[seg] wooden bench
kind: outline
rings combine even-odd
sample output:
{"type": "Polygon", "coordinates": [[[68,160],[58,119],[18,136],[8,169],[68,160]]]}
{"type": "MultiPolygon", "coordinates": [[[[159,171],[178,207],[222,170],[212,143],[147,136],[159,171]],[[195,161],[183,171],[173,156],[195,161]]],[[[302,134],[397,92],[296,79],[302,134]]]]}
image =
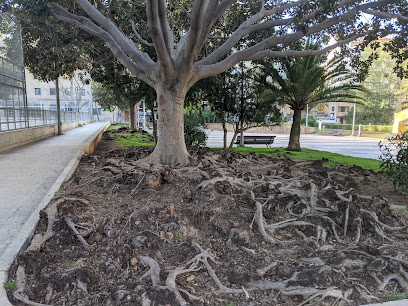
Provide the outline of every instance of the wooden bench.
{"type": "Polygon", "coordinates": [[[334,130],[336,129],[332,130],[327,134],[330,135],[341,135],[343,134],[343,130],[334,130]]]}
{"type": "MultiPolygon", "coordinates": [[[[270,147],[272,143],[273,143],[276,136],[244,136],[244,144],[266,144],[267,147],[270,147]]],[[[240,141],[241,139],[239,134],[236,139],[235,144],[240,144],[240,141]]]]}

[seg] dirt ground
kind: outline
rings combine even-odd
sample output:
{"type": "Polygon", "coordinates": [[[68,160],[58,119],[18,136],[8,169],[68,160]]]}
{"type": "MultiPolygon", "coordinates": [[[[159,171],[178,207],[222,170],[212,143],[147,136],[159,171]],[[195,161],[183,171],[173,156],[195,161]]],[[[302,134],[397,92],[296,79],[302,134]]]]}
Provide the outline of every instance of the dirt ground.
{"type": "Polygon", "coordinates": [[[171,168],[139,163],[139,159],[149,155],[151,148],[116,148],[110,131],[93,155],[83,157],[78,170],[43,211],[32,244],[17,258],[10,271],[9,281],[17,280],[17,289],[8,292],[10,300],[16,305],[139,305],[354,305],[387,301],[390,297],[408,292],[408,245],[407,214],[408,203],[406,195],[396,192],[383,176],[357,167],[322,167],[322,161],[302,162],[292,160],[286,156],[278,157],[204,149],[191,152],[192,161],[189,166],[171,168]],[[399,205],[396,211],[391,205],[399,205]]]}

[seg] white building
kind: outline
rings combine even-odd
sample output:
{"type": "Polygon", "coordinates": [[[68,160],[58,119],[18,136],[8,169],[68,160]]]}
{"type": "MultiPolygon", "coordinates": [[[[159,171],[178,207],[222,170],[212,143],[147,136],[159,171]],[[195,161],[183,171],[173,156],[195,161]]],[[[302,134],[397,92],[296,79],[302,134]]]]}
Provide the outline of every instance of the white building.
{"type": "MultiPolygon", "coordinates": [[[[61,109],[65,111],[75,111],[88,112],[90,108],[90,99],[89,84],[86,84],[80,77],[80,73],[78,73],[71,79],[59,78],[59,85],[61,109]]],[[[57,110],[56,95],[56,89],[55,82],[44,82],[37,79],[26,69],[26,79],[27,101],[29,108],[35,108],[47,110],[57,110]]]]}

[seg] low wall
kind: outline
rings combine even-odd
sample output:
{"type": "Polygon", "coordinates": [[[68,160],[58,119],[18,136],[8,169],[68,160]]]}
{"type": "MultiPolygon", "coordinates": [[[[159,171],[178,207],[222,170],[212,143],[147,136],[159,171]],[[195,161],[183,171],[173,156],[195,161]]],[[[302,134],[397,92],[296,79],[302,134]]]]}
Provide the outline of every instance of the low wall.
{"type": "MultiPolygon", "coordinates": [[[[0,152],[2,152],[33,142],[50,137],[58,133],[58,129],[56,124],[50,125],[34,127],[2,132],[0,132],[0,152]]],[[[72,122],[67,122],[62,124],[62,131],[66,131],[83,125],[89,123],[89,119],[85,120],[78,121],[72,122]]]]}
{"type": "MultiPolygon", "coordinates": [[[[272,129],[269,129],[269,127],[256,127],[248,129],[246,132],[257,133],[265,133],[272,134],[270,133],[279,134],[289,134],[290,132],[291,126],[292,125],[287,123],[280,126],[272,127],[272,129]]],[[[208,129],[217,130],[222,130],[222,124],[220,123],[207,123],[206,126],[208,129]]],[[[304,134],[309,134],[316,133],[316,129],[312,127],[307,128],[303,126],[301,126],[301,133],[304,134]]],[[[227,129],[230,133],[234,131],[233,125],[227,123],[226,125],[227,129]]]]}

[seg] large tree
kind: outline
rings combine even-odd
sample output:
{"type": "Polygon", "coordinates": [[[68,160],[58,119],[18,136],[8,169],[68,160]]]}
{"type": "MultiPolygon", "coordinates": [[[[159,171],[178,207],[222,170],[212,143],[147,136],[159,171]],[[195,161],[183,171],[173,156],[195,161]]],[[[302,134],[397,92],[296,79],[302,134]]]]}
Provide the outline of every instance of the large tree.
{"type": "MultiPolygon", "coordinates": [[[[183,111],[185,95],[192,85],[201,79],[220,74],[243,60],[256,60],[267,56],[274,57],[316,55],[365,35],[369,39],[392,32],[400,32],[406,34],[408,3],[404,0],[386,0],[370,2],[359,0],[329,0],[312,2],[304,1],[248,1],[226,0],[195,0],[189,5],[190,1],[167,1],[171,9],[166,10],[166,0],[146,0],[146,16],[140,16],[139,20],[145,20],[150,38],[144,38],[134,26],[133,33],[116,25],[115,18],[110,19],[101,14],[112,1],[93,1],[95,5],[87,0],[74,0],[82,10],[77,9],[70,11],[55,2],[49,5],[55,17],[63,21],[73,24],[103,40],[123,65],[130,70],[132,74],[155,89],[157,95],[159,118],[159,140],[150,160],[172,165],[179,163],[184,164],[189,163],[189,155],[185,146],[183,128],[183,111]],[[312,37],[317,35],[328,36],[335,35],[339,42],[322,50],[313,50],[301,51],[291,50],[281,51],[281,46],[307,36],[312,37]],[[245,13],[246,20],[229,32],[219,31],[219,20],[236,6],[242,7],[245,13]],[[186,4],[184,8],[188,29],[181,29],[174,17],[173,3],[186,4]],[[154,47],[155,55],[151,56],[144,52],[143,43],[154,47]],[[219,48],[212,48],[211,39],[225,39],[219,48]],[[258,37],[258,41],[248,43],[248,36],[258,37]],[[133,34],[138,39],[134,42],[128,37],[133,34]],[[371,21],[367,23],[365,18],[360,18],[362,13],[371,21]]],[[[138,8],[143,5],[140,1],[128,1],[138,8]]]]}

